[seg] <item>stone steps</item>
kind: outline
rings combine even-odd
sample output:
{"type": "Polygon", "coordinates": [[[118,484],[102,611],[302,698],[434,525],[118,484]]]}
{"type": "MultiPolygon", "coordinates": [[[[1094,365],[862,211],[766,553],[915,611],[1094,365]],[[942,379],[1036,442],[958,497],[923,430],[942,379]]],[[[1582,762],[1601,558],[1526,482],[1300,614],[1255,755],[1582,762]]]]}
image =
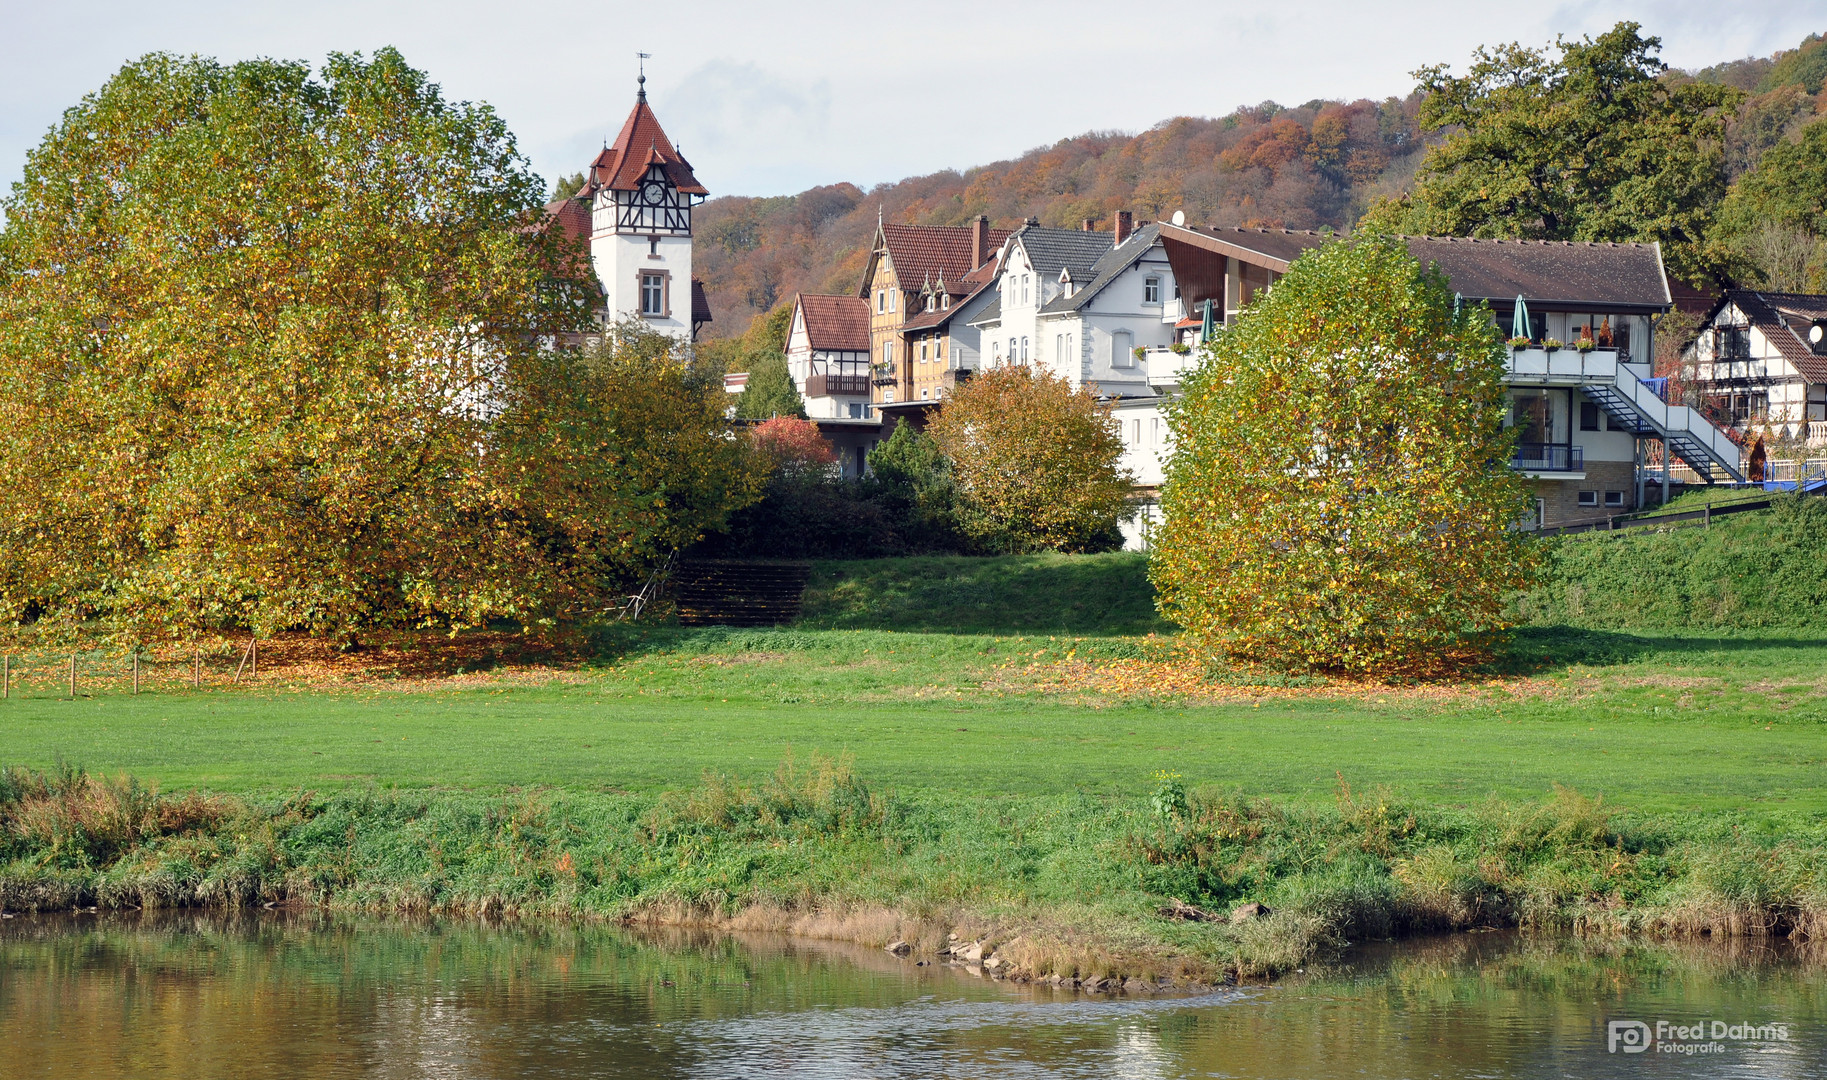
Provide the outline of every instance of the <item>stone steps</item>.
{"type": "Polygon", "coordinates": [[[796,620],[810,573],[810,563],[694,559],[683,561],[674,572],[669,590],[681,625],[774,626],[796,620]]]}

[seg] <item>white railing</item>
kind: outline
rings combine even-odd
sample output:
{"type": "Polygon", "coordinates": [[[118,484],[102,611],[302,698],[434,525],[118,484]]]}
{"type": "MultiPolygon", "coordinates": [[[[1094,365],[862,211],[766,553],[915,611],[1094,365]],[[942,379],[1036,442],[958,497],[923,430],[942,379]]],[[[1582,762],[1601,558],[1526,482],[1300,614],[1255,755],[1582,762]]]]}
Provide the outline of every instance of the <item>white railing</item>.
{"type": "Polygon", "coordinates": [[[1807,426],[1806,439],[1807,445],[1812,448],[1827,445],[1827,421],[1810,421],[1807,426]]]}
{"type": "Polygon", "coordinates": [[[1179,386],[1182,375],[1197,363],[1196,352],[1177,353],[1165,346],[1146,348],[1144,355],[1144,364],[1148,383],[1152,386],[1179,386]]]}
{"type": "Polygon", "coordinates": [[[1620,363],[1617,350],[1593,350],[1585,352],[1565,348],[1551,353],[1541,349],[1515,349],[1510,357],[1509,374],[1513,380],[1544,379],[1587,385],[1610,384],[1660,435],[1685,437],[1700,445],[1716,463],[1736,478],[1742,478],[1740,449],[1723,431],[1689,407],[1667,403],[1637,376],[1629,364],[1620,363]]]}

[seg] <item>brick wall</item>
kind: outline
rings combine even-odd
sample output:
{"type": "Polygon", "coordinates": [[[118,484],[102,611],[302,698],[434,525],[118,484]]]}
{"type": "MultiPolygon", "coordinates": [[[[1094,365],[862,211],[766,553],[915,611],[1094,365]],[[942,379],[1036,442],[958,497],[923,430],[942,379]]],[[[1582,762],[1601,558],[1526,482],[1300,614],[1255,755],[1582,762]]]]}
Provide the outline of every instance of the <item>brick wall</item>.
{"type": "Polygon", "coordinates": [[[1633,464],[1629,462],[1586,462],[1584,480],[1536,480],[1532,485],[1536,496],[1544,501],[1544,524],[1550,526],[1590,520],[1637,509],[1633,464]],[[1582,491],[1597,492],[1598,506],[1579,506],[1578,495],[1582,491]],[[1623,506],[1606,506],[1605,495],[1607,491],[1623,493],[1623,506]]]}

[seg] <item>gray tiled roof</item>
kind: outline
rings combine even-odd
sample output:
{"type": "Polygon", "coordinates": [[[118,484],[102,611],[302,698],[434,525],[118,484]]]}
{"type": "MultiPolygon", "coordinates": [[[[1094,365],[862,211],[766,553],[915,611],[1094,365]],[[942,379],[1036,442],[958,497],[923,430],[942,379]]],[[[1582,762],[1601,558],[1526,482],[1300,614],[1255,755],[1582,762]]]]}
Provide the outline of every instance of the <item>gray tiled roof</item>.
{"type": "Polygon", "coordinates": [[[1153,246],[1159,233],[1159,225],[1150,224],[1137,229],[1122,245],[1107,251],[1092,267],[1089,282],[1083,283],[1070,295],[1056,298],[1041,309],[1042,314],[1077,310],[1089,303],[1106,286],[1153,246]]]}
{"type": "Polygon", "coordinates": [[[968,321],[970,325],[982,325],[992,322],[999,322],[1001,317],[1000,292],[998,291],[992,295],[982,312],[968,321]]]}
{"type": "Polygon", "coordinates": [[[1092,276],[1092,269],[1099,259],[1111,250],[1113,241],[1112,233],[1025,226],[1015,233],[1015,239],[1024,249],[1037,274],[1045,281],[1057,281],[1062,268],[1069,270],[1074,281],[1081,282],[1092,276]]]}

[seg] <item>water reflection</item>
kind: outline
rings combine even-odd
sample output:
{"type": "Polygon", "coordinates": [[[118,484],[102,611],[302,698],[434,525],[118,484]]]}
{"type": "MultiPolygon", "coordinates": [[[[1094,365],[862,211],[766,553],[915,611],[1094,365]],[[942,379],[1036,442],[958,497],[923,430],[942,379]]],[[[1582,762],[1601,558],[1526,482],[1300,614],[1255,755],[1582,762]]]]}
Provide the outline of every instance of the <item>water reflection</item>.
{"type": "Polygon", "coordinates": [[[614,928],[382,922],[294,915],[23,916],[0,925],[0,1078],[97,1076],[469,1078],[498,1077],[1082,1077],[1167,1078],[1827,1076],[1821,957],[1785,947],[1568,943],[1487,933],[1370,949],[1276,986],[1191,998],[1092,998],[919,966],[870,950],[775,939],[635,935],[614,928]],[[1610,1021],[1786,1023],[1789,1041],[1731,1042],[1706,1057],[1609,1051],[1610,1021]]]}

